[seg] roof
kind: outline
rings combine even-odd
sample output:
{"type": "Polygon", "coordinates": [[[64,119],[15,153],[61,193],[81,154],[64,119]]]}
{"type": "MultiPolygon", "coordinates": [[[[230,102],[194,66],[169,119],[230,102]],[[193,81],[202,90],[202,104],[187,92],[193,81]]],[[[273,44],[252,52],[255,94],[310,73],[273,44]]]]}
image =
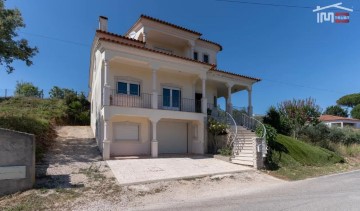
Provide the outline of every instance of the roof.
{"type": "Polygon", "coordinates": [[[360,122],[360,120],[358,119],[343,117],[331,115],[321,115],[319,118],[320,121],[356,121],[360,122]]]}
{"type": "MultiPolygon", "coordinates": [[[[179,56],[172,54],[167,53],[160,51],[159,51],[141,46],[133,44],[127,42],[123,42],[118,40],[106,38],[99,38],[100,41],[104,41],[113,43],[118,44],[135,48],[143,50],[160,54],[176,58],[193,62],[210,66],[216,66],[213,64],[211,64],[188,58],[179,56]]],[[[122,37],[122,38],[131,40],[130,38],[122,37]]]]}
{"type": "Polygon", "coordinates": [[[214,69],[213,67],[210,71],[220,72],[223,73],[235,76],[238,76],[250,79],[252,80],[261,81],[261,79],[260,78],[250,77],[252,76],[247,76],[240,74],[230,72],[223,70],[218,69],[214,67],[214,69]]]}
{"type": "Polygon", "coordinates": [[[202,34],[193,30],[188,29],[171,23],[155,18],[142,14],[142,16],[141,14],[139,21],[142,18],[150,20],[166,25],[179,29],[185,31],[201,36],[202,34]]]}
{"type": "MultiPolygon", "coordinates": [[[[196,35],[201,36],[202,34],[193,30],[185,28],[181,26],[170,23],[166,21],[165,21],[155,18],[142,14],[137,22],[139,22],[141,18],[142,18],[157,22],[171,27],[182,30],[188,32],[189,32],[196,35]]],[[[221,49],[219,50],[222,51],[222,46],[219,44],[215,42],[207,40],[202,38],[197,38],[200,40],[217,46],[221,49]]]]}

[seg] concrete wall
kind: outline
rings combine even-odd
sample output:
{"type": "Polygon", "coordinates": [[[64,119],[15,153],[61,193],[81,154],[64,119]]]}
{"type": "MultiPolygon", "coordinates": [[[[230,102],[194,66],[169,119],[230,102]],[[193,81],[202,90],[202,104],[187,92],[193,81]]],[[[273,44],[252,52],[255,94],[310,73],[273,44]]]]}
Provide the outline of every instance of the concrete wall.
{"type": "Polygon", "coordinates": [[[35,140],[33,135],[4,129],[0,129],[0,195],[9,194],[19,191],[32,188],[35,181],[35,140]]]}

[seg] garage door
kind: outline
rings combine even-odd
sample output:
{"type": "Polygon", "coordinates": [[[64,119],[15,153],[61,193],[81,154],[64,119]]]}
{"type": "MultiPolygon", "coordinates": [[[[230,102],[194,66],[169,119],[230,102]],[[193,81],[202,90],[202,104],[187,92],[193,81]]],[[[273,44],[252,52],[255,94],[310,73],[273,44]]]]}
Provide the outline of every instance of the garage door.
{"type": "Polygon", "coordinates": [[[157,130],[159,153],[187,153],[187,123],[179,122],[161,121],[158,123],[157,130]]]}

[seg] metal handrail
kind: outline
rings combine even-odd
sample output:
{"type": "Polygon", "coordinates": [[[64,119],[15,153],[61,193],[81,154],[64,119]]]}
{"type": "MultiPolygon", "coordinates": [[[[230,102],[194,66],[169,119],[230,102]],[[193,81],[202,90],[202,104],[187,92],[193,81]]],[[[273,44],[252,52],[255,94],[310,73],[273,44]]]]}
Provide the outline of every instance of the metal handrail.
{"type": "Polygon", "coordinates": [[[229,125],[230,135],[229,134],[230,140],[230,145],[233,145],[235,141],[237,134],[237,126],[236,122],[232,116],[232,115],[225,111],[224,111],[217,107],[213,107],[212,111],[210,116],[217,121],[229,125]],[[225,114],[225,116],[223,115],[220,114],[225,114]]]}

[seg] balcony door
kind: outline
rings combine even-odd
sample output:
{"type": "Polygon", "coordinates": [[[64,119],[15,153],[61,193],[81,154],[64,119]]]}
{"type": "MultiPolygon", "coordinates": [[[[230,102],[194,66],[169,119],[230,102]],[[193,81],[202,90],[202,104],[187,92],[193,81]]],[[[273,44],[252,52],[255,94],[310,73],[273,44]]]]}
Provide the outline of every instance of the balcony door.
{"type": "Polygon", "coordinates": [[[180,110],[181,104],[181,90],[177,88],[164,87],[163,90],[163,107],[164,109],[175,110],[180,110]]]}

